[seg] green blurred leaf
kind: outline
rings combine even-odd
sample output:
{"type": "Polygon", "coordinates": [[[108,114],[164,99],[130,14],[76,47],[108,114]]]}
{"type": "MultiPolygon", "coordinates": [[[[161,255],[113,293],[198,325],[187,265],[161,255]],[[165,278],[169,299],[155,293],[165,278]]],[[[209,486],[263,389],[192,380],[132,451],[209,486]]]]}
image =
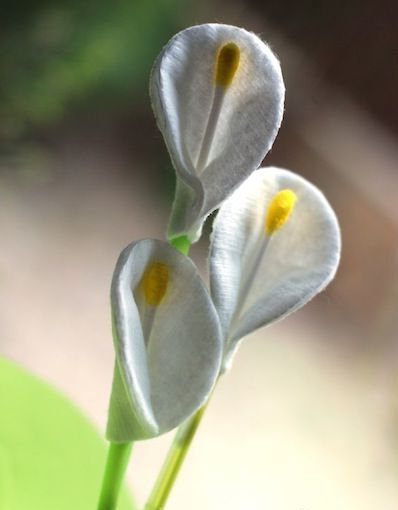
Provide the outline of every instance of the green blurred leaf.
{"type": "MultiPolygon", "coordinates": [[[[76,407],[47,384],[18,367],[7,361],[0,359],[0,508],[7,510],[87,510],[96,508],[106,455],[106,445],[94,428],[76,407]]],[[[125,491],[122,495],[118,510],[134,510],[125,491]]]]}

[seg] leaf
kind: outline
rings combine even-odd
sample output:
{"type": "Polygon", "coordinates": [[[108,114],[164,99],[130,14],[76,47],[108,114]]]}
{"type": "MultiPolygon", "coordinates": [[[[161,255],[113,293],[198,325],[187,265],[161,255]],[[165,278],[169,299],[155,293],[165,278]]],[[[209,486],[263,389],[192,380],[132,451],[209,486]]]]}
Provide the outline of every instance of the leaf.
{"type": "MultiPolygon", "coordinates": [[[[76,406],[48,384],[12,363],[0,358],[0,508],[7,510],[94,510],[97,504],[106,456],[106,444],[94,427],[76,406]]],[[[117,510],[135,510],[125,490],[123,492],[117,510]]]]}

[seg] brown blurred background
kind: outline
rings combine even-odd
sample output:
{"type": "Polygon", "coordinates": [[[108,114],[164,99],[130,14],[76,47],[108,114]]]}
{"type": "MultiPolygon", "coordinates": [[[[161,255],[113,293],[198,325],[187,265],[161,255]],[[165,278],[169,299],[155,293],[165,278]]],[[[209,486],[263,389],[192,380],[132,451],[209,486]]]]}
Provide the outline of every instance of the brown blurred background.
{"type": "MultiPolygon", "coordinates": [[[[336,279],[326,292],[297,314],[246,339],[230,374],[222,381],[170,502],[169,508],[212,509],[332,510],[372,509],[395,510],[398,499],[398,407],[397,403],[398,343],[398,201],[397,99],[398,5],[394,0],[333,2],[232,0],[200,3],[179,0],[94,2],[4,1],[0,9],[0,228],[2,245],[0,252],[0,352],[55,384],[79,404],[103,431],[113,362],[108,299],[109,283],[118,252],[133,239],[162,237],[173,193],[174,175],[160,134],[156,129],[147,92],[148,76],[154,58],[173,33],[190,25],[209,21],[235,24],[256,32],[269,42],[281,60],[287,88],[286,114],[279,136],[265,163],[290,168],[311,180],[325,192],[340,218],[343,238],[342,264],[336,279]]],[[[146,497],[171,436],[139,445],[131,466],[131,485],[141,503],[146,497]]],[[[193,249],[193,257],[205,273],[206,239],[193,249]]]]}

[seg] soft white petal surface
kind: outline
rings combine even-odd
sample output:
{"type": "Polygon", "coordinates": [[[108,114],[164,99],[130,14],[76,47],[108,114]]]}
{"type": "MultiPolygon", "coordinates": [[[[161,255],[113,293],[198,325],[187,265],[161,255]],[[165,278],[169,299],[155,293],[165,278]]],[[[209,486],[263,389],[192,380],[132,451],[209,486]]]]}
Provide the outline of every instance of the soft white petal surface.
{"type": "Polygon", "coordinates": [[[116,267],[112,283],[111,298],[113,315],[115,347],[117,360],[109,416],[107,435],[109,440],[121,442],[153,437],[169,430],[178,425],[204,403],[214,383],[220,367],[222,346],[220,327],[216,311],[195,267],[191,261],[166,243],[154,240],[143,240],[128,246],[121,254],[116,267]],[[164,299],[157,305],[147,305],[140,283],[145,271],[152,262],[161,262],[169,267],[169,281],[164,299]]]}
{"type": "Polygon", "coordinates": [[[228,364],[241,338],[259,327],[270,323],[298,309],[324,288],[332,279],[338,266],[341,245],[340,232],[335,214],[324,196],[317,188],[304,179],[289,171],[277,168],[261,168],[252,174],[248,179],[221,207],[214,223],[209,257],[211,293],[221,321],[225,345],[224,350],[224,367],[228,364]],[[265,219],[270,202],[277,193],[285,189],[292,189],[297,196],[297,202],[287,222],[269,238],[265,232],[265,219]]]}
{"type": "Polygon", "coordinates": [[[252,171],[258,167],[274,141],[282,119],[285,90],[279,62],[268,46],[254,34],[237,27],[219,24],[206,24],[192,27],[184,30],[171,39],[156,61],[151,76],[150,91],[154,112],[177,173],[177,179],[182,181],[178,188],[169,228],[170,237],[188,234],[192,240],[196,239],[206,216],[220,204],[252,171]],[[197,168],[199,155],[214,97],[216,86],[214,77],[217,53],[222,46],[232,41],[240,48],[240,64],[232,83],[225,93],[208,157],[204,168],[197,168]]]}

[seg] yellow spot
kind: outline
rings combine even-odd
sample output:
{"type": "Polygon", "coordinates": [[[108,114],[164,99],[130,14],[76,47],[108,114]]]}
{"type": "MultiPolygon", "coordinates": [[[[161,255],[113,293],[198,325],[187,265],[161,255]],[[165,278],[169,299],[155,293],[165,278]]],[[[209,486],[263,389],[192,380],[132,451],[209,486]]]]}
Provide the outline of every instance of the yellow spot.
{"type": "Polygon", "coordinates": [[[266,217],[265,226],[266,234],[271,235],[285,224],[292,212],[298,196],[290,189],[285,189],[280,191],[274,196],[269,205],[266,217]]]}
{"type": "Polygon", "coordinates": [[[150,305],[159,305],[166,293],[169,281],[169,266],[160,262],[153,262],[145,271],[141,281],[141,287],[143,291],[146,302],[150,305]]]}
{"type": "Polygon", "coordinates": [[[219,85],[226,88],[230,86],[232,82],[236,72],[239,66],[240,58],[240,51],[238,46],[234,43],[230,42],[221,47],[219,51],[217,57],[215,82],[219,85]]]}

